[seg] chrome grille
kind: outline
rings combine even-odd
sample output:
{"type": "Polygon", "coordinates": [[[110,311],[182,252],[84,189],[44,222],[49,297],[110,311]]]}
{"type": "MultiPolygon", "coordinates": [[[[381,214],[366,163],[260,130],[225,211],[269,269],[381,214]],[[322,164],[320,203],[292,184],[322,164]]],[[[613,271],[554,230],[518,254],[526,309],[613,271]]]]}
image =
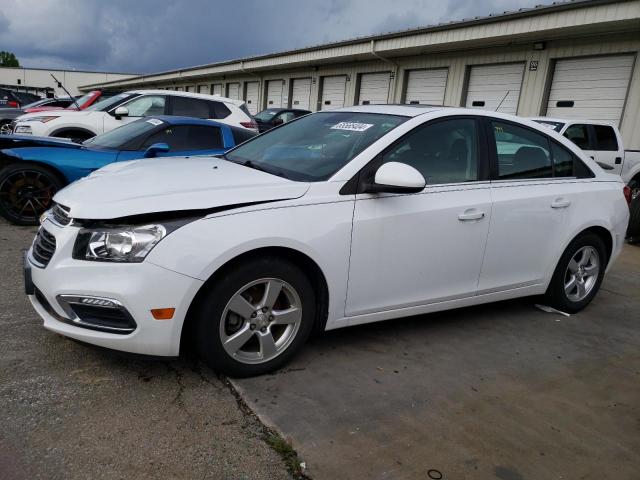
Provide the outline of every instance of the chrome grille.
{"type": "Polygon", "coordinates": [[[69,209],[59,204],[54,204],[51,210],[51,217],[54,222],[61,226],[66,226],[70,224],[72,219],[69,215],[69,209]]]}
{"type": "Polygon", "coordinates": [[[35,238],[32,248],[32,256],[39,266],[43,268],[47,266],[55,251],[56,247],[56,242],[55,237],[48,232],[44,228],[40,228],[35,238]]]}

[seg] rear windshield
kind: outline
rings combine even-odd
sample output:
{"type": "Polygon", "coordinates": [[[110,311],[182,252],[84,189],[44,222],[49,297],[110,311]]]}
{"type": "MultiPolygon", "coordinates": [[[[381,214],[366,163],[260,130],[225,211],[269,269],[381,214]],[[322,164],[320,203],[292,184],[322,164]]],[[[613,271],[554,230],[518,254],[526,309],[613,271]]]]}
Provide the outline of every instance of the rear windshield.
{"type": "Polygon", "coordinates": [[[271,120],[276,114],[280,112],[280,110],[265,110],[256,114],[254,118],[261,121],[266,121],[264,122],[271,120]]]}
{"type": "Polygon", "coordinates": [[[407,117],[392,115],[355,112],[320,112],[302,117],[259,136],[232,150],[225,156],[228,160],[296,181],[321,181],[327,179],[350,161],[367,147],[405,121],[407,117]]]}

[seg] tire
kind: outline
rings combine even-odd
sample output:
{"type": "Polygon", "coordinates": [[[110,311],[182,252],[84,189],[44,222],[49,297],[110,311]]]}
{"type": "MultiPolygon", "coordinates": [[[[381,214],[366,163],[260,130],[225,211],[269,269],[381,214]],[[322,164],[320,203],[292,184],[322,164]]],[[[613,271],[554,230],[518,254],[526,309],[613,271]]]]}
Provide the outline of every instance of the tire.
{"type": "Polygon", "coordinates": [[[51,171],[38,165],[25,162],[17,162],[7,166],[0,171],[0,215],[10,222],[16,225],[39,225],[39,216],[51,206],[53,197],[57,191],[64,187],[64,183],[51,171]]]}
{"type": "Polygon", "coordinates": [[[198,354],[213,370],[234,377],[243,377],[259,375],[276,370],[288,362],[307,340],[314,326],[317,308],[315,294],[311,283],[307,277],[296,265],[285,259],[265,257],[252,259],[226,272],[208,286],[199,300],[195,313],[195,341],[198,354]],[[231,338],[238,341],[226,344],[231,338]],[[270,287],[267,295],[267,283],[270,287]],[[273,292],[280,292],[276,297],[273,292]]]}
{"type": "Polygon", "coordinates": [[[0,122],[0,134],[11,134],[12,132],[10,127],[11,123],[11,121],[4,121],[0,122]]]}
{"type": "Polygon", "coordinates": [[[556,268],[546,293],[546,299],[550,306],[567,313],[575,313],[585,308],[595,296],[600,288],[608,261],[607,249],[602,239],[594,233],[584,233],[572,241],[563,254],[556,268]],[[584,291],[580,291],[580,282],[584,287],[584,291]],[[575,283],[570,284],[572,277],[575,283]],[[597,270],[591,269],[595,265],[597,270]]]}
{"type": "Polygon", "coordinates": [[[636,243],[640,241],[640,195],[632,200],[630,207],[630,217],[628,226],[626,234],[627,238],[630,243],[636,243]]]}

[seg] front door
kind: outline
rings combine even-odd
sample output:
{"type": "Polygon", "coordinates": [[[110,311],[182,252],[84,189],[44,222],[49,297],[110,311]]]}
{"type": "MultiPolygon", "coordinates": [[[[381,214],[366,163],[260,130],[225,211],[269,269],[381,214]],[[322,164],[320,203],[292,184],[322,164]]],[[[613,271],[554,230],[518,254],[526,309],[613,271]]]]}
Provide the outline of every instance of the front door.
{"type": "Polygon", "coordinates": [[[355,202],[346,315],[351,316],[401,308],[472,296],[476,292],[491,215],[491,201],[489,183],[481,181],[478,173],[481,162],[477,121],[472,118],[450,118],[436,121],[418,127],[388,149],[381,157],[381,162],[402,162],[417,168],[427,180],[427,186],[422,192],[408,195],[382,194],[358,194],[355,202]]]}

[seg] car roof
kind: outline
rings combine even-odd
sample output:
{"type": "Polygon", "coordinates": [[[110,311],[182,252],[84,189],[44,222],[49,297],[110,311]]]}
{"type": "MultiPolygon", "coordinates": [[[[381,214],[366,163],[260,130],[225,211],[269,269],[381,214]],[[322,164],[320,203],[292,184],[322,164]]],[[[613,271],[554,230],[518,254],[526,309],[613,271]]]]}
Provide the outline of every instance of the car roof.
{"type": "Polygon", "coordinates": [[[122,93],[150,94],[159,95],[168,95],[202,99],[207,100],[216,100],[239,106],[243,105],[245,102],[241,100],[237,100],[217,95],[213,95],[169,90],[153,89],[144,89],[140,90],[131,90],[122,93]]]}
{"type": "Polygon", "coordinates": [[[606,125],[615,126],[614,122],[583,119],[575,119],[577,118],[569,119],[564,119],[545,117],[527,117],[531,120],[536,121],[542,121],[562,123],[566,124],[569,123],[594,124],[597,125],[606,125]]]}
{"type": "Polygon", "coordinates": [[[199,125],[212,126],[212,125],[221,127],[230,126],[223,123],[214,120],[198,118],[183,116],[155,115],[143,117],[137,121],[146,121],[152,119],[160,120],[170,125],[199,125]]]}
{"type": "Polygon", "coordinates": [[[327,110],[330,112],[351,112],[372,113],[397,115],[412,117],[444,109],[449,107],[426,105],[410,105],[386,104],[384,105],[362,105],[338,108],[333,110],[327,110]]]}

